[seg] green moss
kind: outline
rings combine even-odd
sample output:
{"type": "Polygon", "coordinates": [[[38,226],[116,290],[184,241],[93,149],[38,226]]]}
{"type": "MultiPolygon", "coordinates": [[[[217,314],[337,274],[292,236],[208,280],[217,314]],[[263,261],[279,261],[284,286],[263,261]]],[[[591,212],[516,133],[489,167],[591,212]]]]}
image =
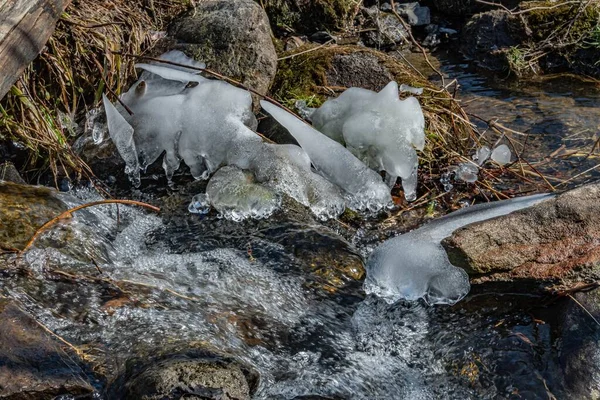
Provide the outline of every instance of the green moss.
{"type": "Polygon", "coordinates": [[[255,0],[263,6],[270,20],[272,27],[275,32],[288,31],[293,31],[301,33],[312,33],[318,30],[341,30],[348,26],[354,17],[359,4],[358,0],[315,0],[303,2],[299,2],[291,0],[255,0]]]}

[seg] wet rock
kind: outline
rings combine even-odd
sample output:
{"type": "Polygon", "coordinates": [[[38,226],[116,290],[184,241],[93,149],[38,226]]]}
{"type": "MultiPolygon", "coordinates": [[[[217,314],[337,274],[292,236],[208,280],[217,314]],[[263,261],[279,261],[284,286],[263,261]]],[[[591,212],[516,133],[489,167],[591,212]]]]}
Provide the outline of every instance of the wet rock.
{"type": "Polygon", "coordinates": [[[5,162],[0,165],[0,181],[5,181],[20,184],[24,184],[26,183],[22,178],[13,163],[9,162],[5,162]]]}
{"type": "Polygon", "coordinates": [[[394,14],[380,11],[378,7],[374,7],[363,9],[367,19],[363,26],[364,31],[362,35],[363,40],[367,46],[382,49],[380,48],[388,49],[393,48],[404,43],[408,43],[409,34],[402,24],[394,14]]]}
{"type": "Polygon", "coordinates": [[[600,184],[590,184],[561,194],[556,198],[508,215],[471,225],[456,231],[443,243],[453,264],[465,268],[470,275],[476,276],[486,275],[480,280],[499,280],[522,279],[549,281],[562,279],[565,283],[595,279],[600,275],[600,192],[600,184]]]}
{"type": "Polygon", "coordinates": [[[23,248],[38,228],[48,221],[69,208],[55,196],[56,192],[48,188],[4,182],[0,182],[0,221],[2,228],[0,232],[0,248],[9,249],[19,249],[23,248]]]}
{"type": "Polygon", "coordinates": [[[317,1],[297,0],[255,0],[259,3],[264,6],[273,30],[278,33],[288,33],[290,30],[299,33],[311,34],[317,31],[331,31],[342,30],[350,24],[354,17],[357,10],[357,2],[354,0],[321,0],[317,1]]]}
{"type": "Polygon", "coordinates": [[[172,47],[183,51],[194,58],[205,62],[208,68],[237,80],[261,93],[266,93],[275,74],[277,63],[277,56],[271,37],[271,32],[268,19],[264,11],[258,4],[251,0],[232,1],[226,0],[218,0],[197,3],[195,8],[185,15],[172,23],[169,29],[169,36],[177,42],[172,47]]]}
{"type": "Polygon", "coordinates": [[[126,392],[124,398],[139,400],[178,399],[183,398],[192,399],[237,400],[249,399],[257,384],[257,374],[248,367],[228,357],[208,352],[199,352],[195,351],[188,354],[173,355],[151,364],[140,372],[134,374],[126,385],[126,392]]]}
{"type": "Polygon", "coordinates": [[[461,37],[461,50],[466,57],[476,60],[479,66],[486,69],[498,71],[506,70],[510,67],[508,61],[506,54],[506,50],[520,44],[522,40],[526,35],[520,18],[502,10],[496,10],[489,12],[478,14],[471,18],[464,28],[461,37]]]}
{"type": "Polygon", "coordinates": [[[597,321],[600,321],[600,289],[589,292],[581,292],[573,294],[573,298],[566,299],[567,305],[562,309],[560,331],[561,339],[559,343],[559,362],[563,370],[566,389],[569,395],[565,398],[574,399],[600,399],[600,372],[597,367],[600,363],[600,351],[598,347],[600,340],[600,326],[597,321]]]}
{"type": "Polygon", "coordinates": [[[14,303],[0,296],[0,398],[14,400],[52,399],[60,395],[82,396],[77,399],[91,399],[94,390],[83,363],[72,350],[54,338],[36,322],[33,318],[23,311],[14,303]]]}
{"type": "Polygon", "coordinates": [[[124,173],[125,163],[119,154],[114,143],[108,135],[108,128],[106,122],[106,115],[103,108],[98,108],[88,114],[81,128],[81,134],[72,147],[76,152],[90,167],[96,176],[106,179],[110,176],[118,177],[120,181],[128,182],[126,174],[124,173]],[[94,130],[101,130],[103,133],[103,140],[99,143],[94,142],[94,130]]]}

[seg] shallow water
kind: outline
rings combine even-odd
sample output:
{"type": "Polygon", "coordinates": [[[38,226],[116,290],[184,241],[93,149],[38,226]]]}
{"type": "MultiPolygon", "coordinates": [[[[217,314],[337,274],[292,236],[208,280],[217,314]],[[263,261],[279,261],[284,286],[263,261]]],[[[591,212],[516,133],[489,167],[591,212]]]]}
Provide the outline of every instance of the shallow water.
{"type": "MultiPolygon", "coordinates": [[[[98,383],[99,398],[112,398],[121,391],[126,362],[137,362],[181,346],[218,349],[252,365],[260,374],[260,382],[253,399],[292,399],[303,394],[348,399],[443,399],[574,398],[569,389],[574,385],[565,373],[563,348],[565,323],[560,313],[568,299],[549,305],[537,297],[511,293],[512,287],[477,288],[458,305],[430,307],[420,301],[391,304],[363,293],[358,265],[374,246],[372,235],[342,238],[334,229],[305,221],[284,218],[236,223],[210,216],[185,215],[175,218],[161,217],[128,207],[101,206],[80,211],[75,217],[45,234],[21,261],[32,274],[10,272],[0,273],[0,293],[15,299],[51,330],[85,351],[91,363],[111,381],[98,383]]],[[[497,117],[507,126],[530,134],[525,154],[543,170],[564,181],[597,162],[594,158],[574,163],[558,159],[544,160],[543,156],[565,144],[572,147],[590,144],[599,127],[600,94],[570,82],[568,87],[553,84],[533,85],[523,88],[500,85],[473,73],[464,63],[444,66],[450,77],[458,77],[462,85],[461,96],[469,111],[486,119],[497,117]]],[[[576,324],[569,324],[570,334],[598,344],[600,330],[585,314],[576,324]]],[[[79,190],[72,202],[94,200],[94,194],[79,190]]]]}
{"type": "MultiPolygon", "coordinates": [[[[598,146],[590,157],[587,157],[600,136],[600,83],[582,80],[567,76],[560,76],[541,78],[536,81],[519,82],[492,75],[487,76],[474,68],[470,63],[456,55],[446,53],[438,54],[442,72],[448,77],[446,83],[456,78],[459,83],[458,97],[466,111],[485,133],[482,139],[489,144],[494,144],[500,137],[492,132],[484,121],[496,121],[510,129],[524,134],[508,133],[516,143],[521,156],[550,178],[553,184],[559,184],[597,165],[600,152],[598,146]]],[[[565,184],[564,187],[571,187],[600,177],[598,170],[593,170],[565,184]]]]}

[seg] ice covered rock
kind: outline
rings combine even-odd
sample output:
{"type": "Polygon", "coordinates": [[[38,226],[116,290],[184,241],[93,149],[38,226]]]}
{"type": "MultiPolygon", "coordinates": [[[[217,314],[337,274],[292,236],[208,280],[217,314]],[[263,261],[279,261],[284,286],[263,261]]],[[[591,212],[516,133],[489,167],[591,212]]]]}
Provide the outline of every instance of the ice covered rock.
{"type": "Polygon", "coordinates": [[[393,81],[378,93],[369,90],[358,88],[349,88],[337,98],[328,100],[310,116],[315,128],[334,140],[343,144],[357,157],[375,171],[386,171],[388,184],[393,185],[398,177],[401,177],[406,199],[410,201],[416,199],[416,193],[418,158],[415,149],[423,150],[425,144],[424,125],[425,127],[424,115],[417,99],[413,96],[401,101],[398,96],[398,84],[393,81]]]}
{"type": "Polygon", "coordinates": [[[322,134],[292,114],[266,101],[261,101],[261,106],[292,134],[307,154],[316,170],[329,181],[334,183],[343,189],[347,195],[347,205],[351,208],[359,210],[368,209],[374,211],[380,210],[391,202],[390,190],[383,182],[378,174],[370,169],[339,143],[322,134]]]}
{"type": "Polygon", "coordinates": [[[489,219],[531,206],[553,196],[546,194],[541,194],[497,202],[481,204],[463,209],[436,220],[413,231],[388,240],[374,250],[367,261],[367,276],[365,282],[365,291],[381,297],[390,303],[396,302],[400,299],[415,300],[422,298],[429,304],[454,304],[465,296],[471,288],[465,271],[452,265],[440,242],[454,231],[468,224],[489,219]]]}
{"type": "Polygon", "coordinates": [[[508,146],[504,144],[501,144],[494,149],[491,154],[491,159],[497,163],[501,165],[504,165],[510,163],[511,159],[511,152],[508,146]]]}
{"type": "Polygon", "coordinates": [[[210,180],[206,190],[206,195],[210,202],[220,213],[224,217],[237,221],[250,217],[258,219],[268,217],[280,206],[281,198],[275,191],[264,186],[256,183],[251,173],[239,169],[233,166],[225,166],[218,170],[210,180]]]}

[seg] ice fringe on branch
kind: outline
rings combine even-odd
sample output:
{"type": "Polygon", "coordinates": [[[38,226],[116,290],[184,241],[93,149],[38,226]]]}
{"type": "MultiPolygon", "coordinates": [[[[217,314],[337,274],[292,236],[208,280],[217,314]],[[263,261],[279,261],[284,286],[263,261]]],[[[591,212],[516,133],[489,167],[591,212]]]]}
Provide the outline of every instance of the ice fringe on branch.
{"type": "Polygon", "coordinates": [[[383,182],[380,176],[374,171],[369,168],[339,143],[326,136],[292,114],[268,102],[263,100],[260,105],[289,131],[308,155],[315,169],[323,176],[346,191],[349,207],[360,210],[367,209],[376,211],[391,203],[390,189],[383,182]]]}
{"type": "Polygon", "coordinates": [[[375,249],[367,261],[367,276],[364,284],[365,292],[374,294],[391,303],[404,299],[413,301],[422,298],[429,304],[455,304],[469,292],[470,286],[468,276],[464,270],[451,264],[443,247],[441,241],[463,226],[510,213],[533,205],[554,196],[550,194],[540,194],[496,202],[480,204],[457,211],[414,230],[386,241],[375,249]]]}
{"type": "MultiPolygon", "coordinates": [[[[252,100],[249,92],[222,81],[203,78],[194,68],[203,68],[204,64],[191,60],[179,51],[171,51],[161,56],[162,60],[188,65],[192,68],[162,64],[137,64],[144,71],[140,78],[120,99],[132,111],[131,115],[121,104],[113,105],[104,95],[104,101],[110,135],[126,163],[126,171],[135,187],[140,185],[140,170],[144,170],[164,153],[163,166],[169,182],[183,159],[196,179],[210,179],[206,194],[195,196],[189,207],[190,212],[206,213],[210,204],[226,217],[237,220],[249,217],[260,218],[268,217],[280,205],[281,195],[286,194],[309,208],[321,219],[338,217],[346,208],[378,210],[392,201],[389,191],[375,172],[371,171],[342,146],[334,142],[338,158],[335,163],[325,166],[317,153],[309,157],[303,149],[295,145],[281,145],[265,143],[253,132],[258,124],[252,110],[252,100]],[[311,167],[311,161],[322,174],[315,173],[311,167]],[[348,176],[348,171],[353,171],[353,176],[348,176]]],[[[329,141],[327,137],[315,131],[322,138],[329,141]]]]}
{"type": "Polygon", "coordinates": [[[398,84],[393,80],[378,93],[363,88],[349,88],[336,98],[328,100],[310,115],[314,128],[347,147],[353,154],[375,171],[385,171],[387,175],[386,181],[390,187],[395,184],[397,177],[401,177],[405,198],[409,201],[416,200],[418,158],[415,149],[423,150],[425,143],[424,129],[425,125],[424,115],[417,99],[412,96],[400,101],[398,84]]]}

